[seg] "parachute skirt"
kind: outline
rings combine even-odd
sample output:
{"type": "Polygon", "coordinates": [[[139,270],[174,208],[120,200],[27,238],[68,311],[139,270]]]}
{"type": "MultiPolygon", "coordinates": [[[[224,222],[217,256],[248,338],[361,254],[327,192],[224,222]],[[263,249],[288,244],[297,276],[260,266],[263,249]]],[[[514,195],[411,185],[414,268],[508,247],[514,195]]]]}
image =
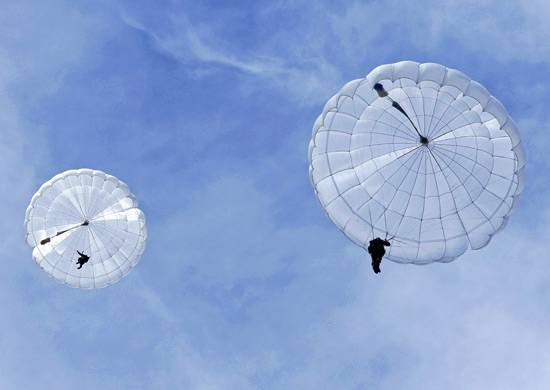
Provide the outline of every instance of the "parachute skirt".
{"type": "Polygon", "coordinates": [[[116,178],[101,171],[88,169],[68,170],[57,175],[42,185],[33,197],[26,211],[25,223],[27,243],[33,248],[33,258],[42,269],[58,281],[72,287],[88,289],[105,287],[119,281],[136,265],[144,251],[147,234],[144,214],[138,207],[138,202],[130,192],[127,185],[116,178]],[[90,260],[79,270],[77,266],[78,252],[86,254],[90,260]]]}
{"type": "Polygon", "coordinates": [[[385,258],[395,262],[421,264],[452,261],[469,249],[480,249],[488,244],[492,236],[504,227],[523,187],[525,158],[517,127],[501,103],[480,84],[458,71],[438,64],[405,61],[377,67],[364,78],[351,81],[329,100],[315,123],[309,147],[309,175],[318,200],[330,218],[346,236],[358,245],[366,249],[370,240],[376,237],[394,237],[385,258]],[[388,94],[380,96],[374,88],[378,82],[388,94]],[[406,115],[398,111],[395,103],[405,111],[406,115]]]}

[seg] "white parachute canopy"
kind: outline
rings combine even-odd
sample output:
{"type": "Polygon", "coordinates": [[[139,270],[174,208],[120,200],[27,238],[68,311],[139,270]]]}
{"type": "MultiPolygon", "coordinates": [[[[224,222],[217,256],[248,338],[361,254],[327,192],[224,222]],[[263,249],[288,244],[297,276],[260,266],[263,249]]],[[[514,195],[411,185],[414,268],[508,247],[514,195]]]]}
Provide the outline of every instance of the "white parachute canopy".
{"type": "Polygon", "coordinates": [[[310,177],[318,199],[332,221],[357,245],[366,248],[374,237],[393,238],[386,258],[395,262],[420,264],[451,261],[469,249],[479,249],[487,245],[493,235],[503,227],[522,189],[525,160],[517,128],[503,106],[480,84],[458,71],[438,64],[405,61],[376,67],[366,78],[351,81],[330,99],[315,123],[309,149],[310,177]]]}
{"type": "Polygon", "coordinates": [[[72,287],[85,288],[99,288],[115,283],[127,274],[137,263],[145,248],[146,230],[144,213],[138,208],[138,202],[130,192],[127,185],[116,178],[101,171],[88,169],[68,170],[57,175],[42,185],[32,199],[27,209],[25,223],[28,244],[33,248],[33,257],[43,270],[59,281],[72,287]],[[82,253],[89,259],[83,263],[78,263],[82,253]]]}

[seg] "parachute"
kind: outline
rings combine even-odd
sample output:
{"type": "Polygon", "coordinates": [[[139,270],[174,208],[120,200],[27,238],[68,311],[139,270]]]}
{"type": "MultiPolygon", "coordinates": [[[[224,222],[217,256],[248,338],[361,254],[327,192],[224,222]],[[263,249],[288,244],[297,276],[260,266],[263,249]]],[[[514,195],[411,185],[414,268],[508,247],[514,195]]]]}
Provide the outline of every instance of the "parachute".
{"type": "Polygon", "coordinates": [[[128,186],[116,178],[101,171],[88,169],[68,170],[57,175],[42,185],[33,197],[26,211],[25,223],[27,243],[33,248],[33,258],[42,269],[57,280],[72,287],[91,289],[105,287],[118,281],[123,277],[136,265],[144,250],[147,233],[144,214],[138,207],[138,202],[130,192],[128,186]]]}
{"type": "Polygon", "coordinates": [[[377,67],[364,78],[349,82],[327,102],[322,113],[315,122],[309,148],[309,174],[316,196],[329,217],[348,238],[365,249],[374,237],[391,237],[392,244],[385,258],[398,263],[428,264],[434,262],[449,262],[461,255],[469,248],[476,250],[486,246],[493,235],[504,227],[523,187],[523,170],[525,159],[517,127],[501,103],[480,84],[459,71],[438,64],[405,61],[377,67]]]}

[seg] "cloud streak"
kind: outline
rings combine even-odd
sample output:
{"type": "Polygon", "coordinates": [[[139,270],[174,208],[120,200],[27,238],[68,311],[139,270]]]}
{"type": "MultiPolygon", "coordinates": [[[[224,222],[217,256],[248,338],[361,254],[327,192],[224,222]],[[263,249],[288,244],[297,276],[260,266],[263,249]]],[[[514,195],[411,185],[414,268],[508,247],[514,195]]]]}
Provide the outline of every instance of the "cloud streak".
{"type": "Polygon", "coordinates": [[[334,88],[341,79],[341,75],[337,68],[319,56],[310,59],[293,56],[285,56],[277,55],[268,49],[256,51],[233,46],[226,42],[223,49],[208,41],[219,41],[219,37],[212,37],[212,31],[198,31],[187,19],[183,13],[178,15],[167,17],[168,28],[163,27],[161,31],[156,31],[156,27],[150,27],[127,15],[123,16],[124,22],[130,27],[148,36],[160,52],[188,67],[192,67],[197,76],[207,75],[215,71],[217,66],[227,67],[246,74],[258,77],[257,82],[266,83],[268,87],[274,87],[287,92],[300,103],[309,104],[314,101],[318,104],[319,93],[327,94],[327,86],[334,88]]]}

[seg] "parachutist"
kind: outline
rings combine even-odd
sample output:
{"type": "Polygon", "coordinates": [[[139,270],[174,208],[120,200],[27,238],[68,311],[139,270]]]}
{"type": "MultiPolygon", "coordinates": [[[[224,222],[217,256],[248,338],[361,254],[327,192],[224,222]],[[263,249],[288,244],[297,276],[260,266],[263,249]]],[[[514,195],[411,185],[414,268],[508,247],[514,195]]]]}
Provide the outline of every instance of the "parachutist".
{"type": "Polygon", "coordinates": [[[380,264],[382,259],[386,252],[384,246],[389,246],[391,245],[389,241],[381,239],[382,238],[378,237],[369,242],[368,251],[372,258],[372,265],[373,271],[377,274],[381,272],[380,268],[380,264]]]}
{"type": "Polygon", "coordinates": [[[87,263],[89,261],[90,257],[81,252],[77,250],[77,252],[80,256],[78,260],[77,259],[77,264],[79,265],[78,269],[81,269],[83,265],[87,263]]]}

